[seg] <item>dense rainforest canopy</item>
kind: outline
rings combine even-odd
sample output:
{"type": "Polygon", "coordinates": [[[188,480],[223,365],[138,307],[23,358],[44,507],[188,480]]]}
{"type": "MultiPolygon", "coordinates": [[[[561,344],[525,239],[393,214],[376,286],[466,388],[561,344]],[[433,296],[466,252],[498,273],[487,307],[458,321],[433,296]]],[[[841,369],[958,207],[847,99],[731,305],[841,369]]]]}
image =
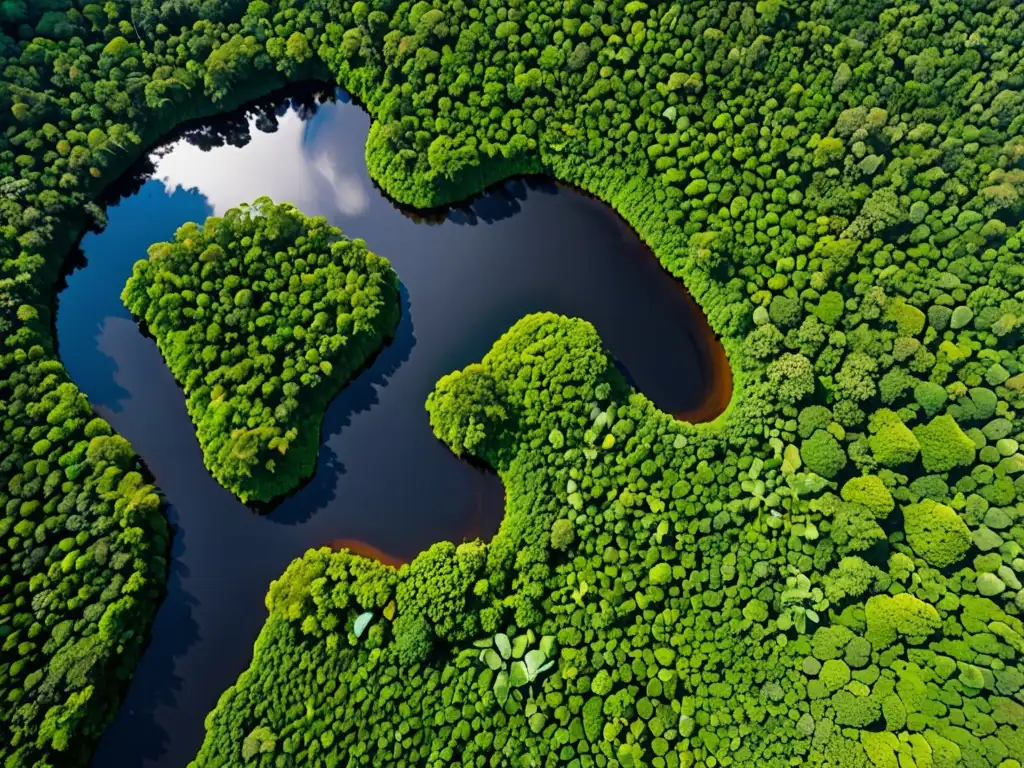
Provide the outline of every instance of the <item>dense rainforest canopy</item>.
{"type": "Polygon", "coordinates": [[[506,521],[492,543],[438,544],[398,571],[347,553],[310,552],[273,585],[254,663],[220,702],[195,765],[785,766],[1018,768],[1024,751],[1024,454],[1024,401],[1022,217],[1024,210],[1024,19],[1010,0],[839,3],[826,0],[585,1],[143,0],[0,0],[0,424],[0,755],[11,765],[63,765],[84,760],[139,652],[164,572],[165,526],[128,446],[91,415],[55,357],[49,321],[54,278],[77,230],[104,217],[96,195],[133,157],[182,119],[226,109],[279,84],[311,76],[334,77],[374,115],[366,156],[375,179],[399,201],[427,207],[455,200],[509,174],[541,171],[577,185],[614,205],[690,290],[725,343],[738,381],[733,405],[715,424],[676,423],[623,384],[588,324],[542,314],[522,320],[482,361],[440,381],[425,415],[454,452],[482,457],[500,471],[508,493],[506,521]]]}
{"type": "Polygon", "coordinates": [[[151,245],[148,259],[137,262],[121,296],[129,309],[153,333],[166,362],[185,391],[187,407],[197,429],[206,464],[215,478],[245,501],[267,502],[289,491],[315,468],[320,425],[327,403],[395,331],[400,314],[397,278],[386,260],[368,251],[362,240],[348,240],[322,217],[308,218],[289,204],[276,205],[266,197],[199,224],[190,222],[178,229],[173,242],[151,245]]]}

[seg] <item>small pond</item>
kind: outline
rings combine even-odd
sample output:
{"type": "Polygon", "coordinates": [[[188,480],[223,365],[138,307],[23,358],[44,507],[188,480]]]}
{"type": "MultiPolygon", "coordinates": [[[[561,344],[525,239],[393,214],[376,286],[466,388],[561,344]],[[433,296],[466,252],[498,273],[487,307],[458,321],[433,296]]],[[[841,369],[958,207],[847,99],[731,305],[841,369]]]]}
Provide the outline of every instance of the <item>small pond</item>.
{"type": "Polygon", "coordinates": [[[183,767],[200,747],[205,715],[251,659],[252,645],[265,618],[264,596],[269,583],[307,549],[338,540],[358,541],[387,560],[406,561],[435,541],[493,536],[503,515],[503,489],[495,474],[455,458],[431,433],[423,403],[439,377],[478,359],[517,319],[532,311],[549,310],[590,320],[637,387],[665,411],[694,414],[730,385],[719,364],[722,353],[699,310],[612,209],[575,191],[545,181],[513,180],[464,205],[423,217],[401,210],[381,194],[367,175],[363,154],[370,118],[343,93],[322,97],[307,90],[184,130],[136,166],[111,194],[108,226],[101,234],[87,234],[58,301],[57,328],[60,355],[70,374],[95,407],[139,452],[167,499],[174,534],[168,591],[118,718],[105,733],[92,764],[98,768],[183,767]],[[205,470],[183,397],[151,339],[141,333],[118,296],[135,263],[153,242],[170,239],[181,223],[206,218],[263,195],[293,203],[309,215],[322,215],[390,260],[402,282],[402,320],[395,339],[332,403],[324,420],[318,469],[311,482],[265,515],[256,514],[219,486],[205,470]]]}

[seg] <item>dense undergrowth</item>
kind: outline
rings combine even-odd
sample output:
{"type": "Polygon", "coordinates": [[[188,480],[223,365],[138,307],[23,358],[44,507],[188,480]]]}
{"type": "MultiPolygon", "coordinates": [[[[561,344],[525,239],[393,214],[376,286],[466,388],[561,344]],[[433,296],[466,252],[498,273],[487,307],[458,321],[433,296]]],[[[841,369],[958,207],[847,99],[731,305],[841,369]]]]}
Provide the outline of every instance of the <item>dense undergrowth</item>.
{"type": "Polygon", "coordinates": [[[322,217],[307,218],[292,205],[263,198],[200,224],[190,222],[178,229],[173,242],[151,245],[148,258],[137,262],[122,295],[125,304],[153,333],[166,362],[185,391],[188,412],[195,423],[206,466],[221,484],[246,501],[268,502],[292,490],[315,470],[321,420],[327,404],[394,332],[400,315],[397,277],[386,260],[368,251],[363,240],[349,240],[322,217]]]}
{"type": "Polygon", "coordinates": [[[0,555],[0,754],[14,765],[65,764],[82,755],[117,697],[109,672],[131,664],[154,606],[137,591],[160,583],[160,523],[137,487],[125,447],[80,416],[54,417],[51,400],[80,401],[55,360],[47,324],[53,278],[82,210],[103,219],[91,201],[107,178],[178,120],[232,104],[264,87],[330,70],[375,116],[366,152],[372,174],[398,200],[421,206],[453,201],[511,173],[549,172],[613,204],[693,293],[728,350],[739,383],[733,405],[716,425],[678,424],[623,387],[587,324],[543,315],[522,320],[481,363],[441,381],[428,406],[435,431],[455,449],[496,465],[508,489],[507,519],[491,544],[437,545],[398,572],[346,553],[311,552],[272,586],[254,665],[220,701],[196,765],[760,765],[1017,767],[1024,748],[1023,506],[1024,502],[1021,215],[1024,211],[1024,22],[1005,0],[837,3],[828,0],[676,3],[614,2],[230,2],[80,2],[1,2],[0,313],[4,533],[0,555]],[[104,560],[104,539],[132,554],[104,560]]]}

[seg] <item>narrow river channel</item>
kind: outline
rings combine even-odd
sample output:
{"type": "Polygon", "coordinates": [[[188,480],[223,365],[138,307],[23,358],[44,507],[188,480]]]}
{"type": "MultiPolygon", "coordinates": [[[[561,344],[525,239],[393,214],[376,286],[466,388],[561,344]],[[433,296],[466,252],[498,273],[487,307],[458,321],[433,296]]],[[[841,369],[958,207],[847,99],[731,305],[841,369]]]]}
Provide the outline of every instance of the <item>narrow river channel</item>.
{"type": "Polygon", "coordinates": [[[723,354],[697,307],[610,207],[549,182],[516,180],[452,210],[424,218],[399,210],[376,189],[365,169],[364,146],[370,119],[341,92],[323,104],[304,91],[186,131],[143,161],[119,186],[105,232],[84,236],[77,264],[59,298],[57,324],[60,355],[70,374],[95,407],[140,453],[166,497],[174,534],[168,590],[120,713],[103,738],[92,764],[98,768],[183,767],[201,746],[204,717],[251,659],[253,642],[265,618],[263,599],[269,583],[307,549],[340,540],[357,541],[391,561],[407,561],[435,541],[493,536],[503,514],[503,490],[496,475],[456,459],[431,433],[423,403],[439,377],[480,358],[509,326],[528,312],[550,310],[590,320],[638,388],[669,413],[697,413],[730,383],[718,363],[723,354]],[[118,297],[133,265],[153,242],[170,239],[180,224],[214,215],[263,195],[294,203],[308,215],[322,215],[390,260],[402,282],[402,321],[395,340],[332,403],[324,421],[317,475],[303,488],[264,516],[251,511],[216,483],[205,469],[183,397],[150,338],[143,336],[118,297]]]}

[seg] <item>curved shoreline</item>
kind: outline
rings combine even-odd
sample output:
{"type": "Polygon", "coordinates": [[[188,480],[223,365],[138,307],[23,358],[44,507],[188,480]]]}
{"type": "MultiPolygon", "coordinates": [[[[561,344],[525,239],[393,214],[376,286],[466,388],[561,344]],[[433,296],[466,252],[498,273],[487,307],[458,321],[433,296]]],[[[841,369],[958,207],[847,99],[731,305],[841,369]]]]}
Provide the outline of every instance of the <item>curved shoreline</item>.
{"type": "MultiPolygon", "coordinates": [[[[685,332],[691,343],[705,362],[711,363],[710,367],[701,366],[700,370],[707,382],[705,398],[699,408],[681,414],[663,411],[678,418],[694,422],[714,419],[722,413],[733,399],[732,374],[725,348],[711,327],[707,317],[681,280],[673,275],[663,266],[651,247],[646,244],[638,232],[614,206],[574,185],[559,181],[553,176],[525,175],[502,179],[458,203],[433,209],[439,213],[443,210],[445,218],[460,211],[472,213],[471,204],[496,188],[521,179],[527,181],[541,179],[597,202],[603,210],[612,212],[619,226],[627,230],[644,250],[643,259],[652,259],[651,264],[662,279],[671,279],[674,291],[682,291],[683,300],[692,310],[693,321],[700,325],[699,329],[687,326],[685,332]]],[[[480,538],[489,541],[498,529],[488,526],[485,513],[493,510],[497,521],[505,520],[506,511],[503,497],[499,508],[493,504],[497,499],[484,501],[485,491],[479,489],[475,512],[462,533],[464,539],[480,538]]],[[[324,537],[328,542],[395,567],[413,558],[404,559],[387,550],[354,538],[334,539],[324,537]]],[[[216,119],[216,115],[204,117],[190,117],[161,139],[155,142],[128,166],[144,169],[147,159],[162,148],[186,135],[190,126],[216,119]]],[[[132,174],[123,174],[106,187],[106,202],[110,206],[123,195],[117,193],[118,181],[132,180],[132,174]]],[[[252,107],[274,97],[270,94],[231,110],[227,114],[240,111],[244,114],[251,114],[252,107]]],[[[173,525],[173,536],[169,542],[170,547],[180,543],[182,537],[191,539],[184,531],[180,522],[173,525]]],[[[143,649],[143,656],[157,635],[153,632],[147,632],[147,641],[143,649]]],[[[370,118],[372,126],[374,119],[356,99],[350,100],[370,118]]],[[[178,559],[168,554],[169,567],[173,569],[178,559]]],[[[274,89],[279,98],[286,97],[287,89],[274,89]]],[[[325,436],[321,430],[319,450],[323,450],[325,436]]],[[[61,275],[72,259],[64,259],[61,275]]],[[[139,190],[140,185],[134,183],[129,195],[139,190]]],[[[260,582],[264,592],[269,582],[260,582]]],[[[315,472],[307,480],[312,480],[319,473],[315,472]]],[[[173,572],[170,579],[179,578],[173,572]]],[[[175,591],[182,591],[179,583],[175,591]]],[[[122,707],[127,699],[122,696],[122,707]]],[[[56,324],[56,312],[52,318],[56,324]]],[[[509,215],[503,212],[500,217],[509,215]]],[[[365,153],[365,142],[362,148],[365,153]]]]}
{"type": "MultiPolygon", "coordinates": [[[[440,225],[456,212],[470,212],[473,203],[514,183],[540,182],[566,189],[592,200],[607,208],[644,246],[646,254],[675,285],[701,322],[700,333],[688,333],[709,366],[705,368],[706,394],[700,406],[682,411],[664,411],[678,420],[696,424],[712,422],[727,411],[735,393],[735,380],[725,347],[710,325],[707,315],[681,280],[667,270],[636,228],[610,203],[580,186],[547,173],[530,173],[516,174],[492,182],[479,191],[452,203],[426,208],[417,208],[400,202],[381,186],[368,167],[369,178],[376,188],[400,213],[418,222],[440,225]]],[[[363,103],[340,85],[332,85],[327,80],[311,79],[275,87],[262,96],[256,96],[222,112],[187,117],[151,143],[114,178],[104,185],[95,199],[106,208],[134,195],[148,179],[153,155],[188,136],[189,132],[207,126],[211,120],[238,117],[247,120],[258,107],[279,104],[282,98],[292,99],[291,91],[314,100],[317,108],[328,102],[347,101],[356,106],[370,118],[371,126],[378,121],[363,103]],[[131,182],[131,189],[119,188],[126,182],[131,182]],[[339,94],[344,94],[348,99],[339,99],[339,94]]],[[[316,476],[316,466],[293,486],[267,502],[252,502],[245,504],[258,514],[269,514],[283,502],[299,493],[316,476]]],[[[63,260],[53,298],[55,304],[68,274],[79,268],[72,257],[79,249],[83,237],[91,232],[99,233],[104,229],[88,223],[75,237],[72,248],[63,260]]],[[[52,336],[59,360],[56,325],[57,312],[51,313],[52,336]]],[[[352,376],[352,380],[371,366],[376,358],[376,353],[352,376]]],[[[323,414],[343,389],[344,385],[325,400],[323,414]]],[[[144,334],[148,333],[143,322],[138,324],[144,334]]],[[[392,338],[387,338],[384,345],[391,344],[392,338]]]]}
{"type": "Polygon", "coordinates": [[[357,539],[339,538],[328,541],[324,546],[336,553],[345,550],[353,554],[375,560],[383,565],[396,569],[412,561],[391,555],[368,543],[357,539]]]}
{"type": "MultiPolygon", "coordinates": [[[[522,181],[528,185],[532,182],[549,183],[595,201],[610,210],[625,227],[643,244],[647,255],[677,286],[687,304],[695,310],[695,314],[701,321],[700,334],[689,334],[710,365],[706,368],[707,394],[700,406],[682,411],[664,411],[678,420],[693,424],[710,423],[724,414],[732,403],[736,385],[728,355],[721,338],[713,330],[703,309],[696,301],[682,280],[669,272],[658,258],[652,247],[645,242],[641,234],[613,205],[582,187],[549,174],[528,173],[510,176],[492,183],[476,193],[456,203],[423,209],[419,209],[402,203],[393,197],[370,176],[376,187],[402,214],[415,221],[435,225],[443,223],[451,213],[467,208],[476,200],[503,188],[508,184],[522,181]]],[[[355,104],[366,111],[362,104],[354,100],[355,104]]]]}

